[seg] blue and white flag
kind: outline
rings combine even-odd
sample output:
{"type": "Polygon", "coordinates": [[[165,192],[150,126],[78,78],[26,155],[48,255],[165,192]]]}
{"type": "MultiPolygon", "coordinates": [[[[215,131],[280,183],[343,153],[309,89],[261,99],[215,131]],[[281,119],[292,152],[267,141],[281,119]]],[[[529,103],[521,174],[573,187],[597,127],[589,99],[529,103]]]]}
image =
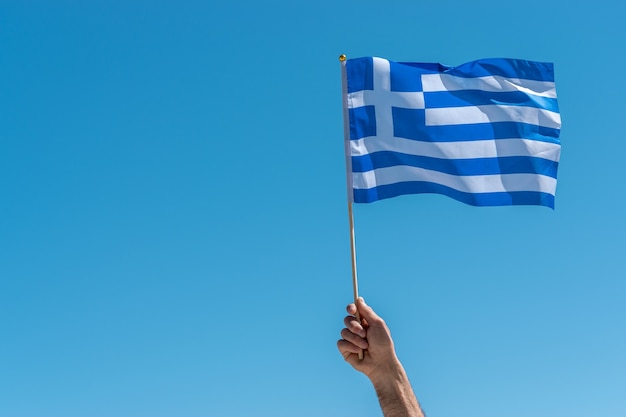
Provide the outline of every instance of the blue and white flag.
{"type": "Polygon", "coordinates": [[[344,113],[348,118],[346,152],[354,203],[366,203],[405,194],[439,193],[474,206],[541,205],[553,208],[560,151],[560,116],[557,101],[552,64],[522,60],[504,59],[484,59],[453,67],[432,63],[399,63],[376,57],[347,59],[344,72],[344,113]]]}

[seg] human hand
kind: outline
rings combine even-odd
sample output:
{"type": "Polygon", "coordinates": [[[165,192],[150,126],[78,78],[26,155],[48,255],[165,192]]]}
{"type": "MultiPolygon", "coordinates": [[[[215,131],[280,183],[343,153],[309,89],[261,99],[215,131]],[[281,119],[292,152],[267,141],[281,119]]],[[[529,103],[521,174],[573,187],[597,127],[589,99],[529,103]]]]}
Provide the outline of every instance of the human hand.
{"type": "Polygon", "coordinates": [[[389,328],[381,317],[377,315],[371,307],[366,304],[363,298],[359,298],[355,304],[349,304],[346,309],[349,315],[344,318],[345,327],[341,332],[342,339],[337,342],[338,348],[345,360],[357,370],[365,374],[371,379],[376,379],[379,375],[386,376],[393,372],[400,367],[395,351],[389,328]],[[361,318],[361,324],[356,317],[357,309],[361,318]],[[359,359],[358,354],[363,350],[363,360],[359,359]]]}

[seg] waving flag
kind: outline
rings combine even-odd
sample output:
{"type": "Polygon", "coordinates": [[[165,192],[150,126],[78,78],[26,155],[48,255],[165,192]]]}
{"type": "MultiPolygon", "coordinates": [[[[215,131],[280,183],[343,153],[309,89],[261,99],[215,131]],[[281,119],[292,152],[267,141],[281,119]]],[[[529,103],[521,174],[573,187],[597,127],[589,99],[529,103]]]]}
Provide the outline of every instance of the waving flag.
{"type": "Polygon", "coordinates": [[[374,57],[346,60],[344,75],[344,104],[348,119],[346,151],[354,203],[366,203],[405,194],[439,193],[474,206],[541,205],[553,208],[560,151],[559,135],[561,123],[556,94],[552,64],[514,59],[484,59],[453,67],[430,63],[399,63],[374,57]]]}

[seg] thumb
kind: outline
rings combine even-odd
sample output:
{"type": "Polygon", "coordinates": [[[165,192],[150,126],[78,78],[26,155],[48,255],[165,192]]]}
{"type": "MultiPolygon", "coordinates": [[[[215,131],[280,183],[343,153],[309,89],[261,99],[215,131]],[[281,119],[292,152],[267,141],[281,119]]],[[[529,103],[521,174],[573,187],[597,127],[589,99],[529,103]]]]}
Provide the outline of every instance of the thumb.
{"type": "Polygon", "coordinates": [[[367,305],[362,297],[359,297],[356,304],[361,317],[365,319],[370,324],[377,321],[382,321],[382,320],[369,305],[367,305]]]}

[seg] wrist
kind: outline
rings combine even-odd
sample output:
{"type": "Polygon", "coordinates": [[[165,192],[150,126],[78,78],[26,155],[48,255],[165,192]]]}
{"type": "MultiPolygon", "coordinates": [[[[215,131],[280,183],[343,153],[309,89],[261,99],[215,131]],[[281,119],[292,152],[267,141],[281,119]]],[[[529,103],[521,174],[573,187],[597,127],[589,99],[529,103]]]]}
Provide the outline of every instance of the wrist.
{"type": "Polygon", "coordinates": [[[424,417],[407,375],[403,367],[396,357],[394,361],[379,369],[375,369],[369,376],[374,387],[385,416],[399,416],[424,417]]]}
{"type": "Polygon", "coordinates": [[[398,359],[395,356],[387,362],[381,364],[371,371],[368,376],[375,388],[376,387],[382,387],[392,385],[403,382],[408,379],[402,365],[398,359]]]}

